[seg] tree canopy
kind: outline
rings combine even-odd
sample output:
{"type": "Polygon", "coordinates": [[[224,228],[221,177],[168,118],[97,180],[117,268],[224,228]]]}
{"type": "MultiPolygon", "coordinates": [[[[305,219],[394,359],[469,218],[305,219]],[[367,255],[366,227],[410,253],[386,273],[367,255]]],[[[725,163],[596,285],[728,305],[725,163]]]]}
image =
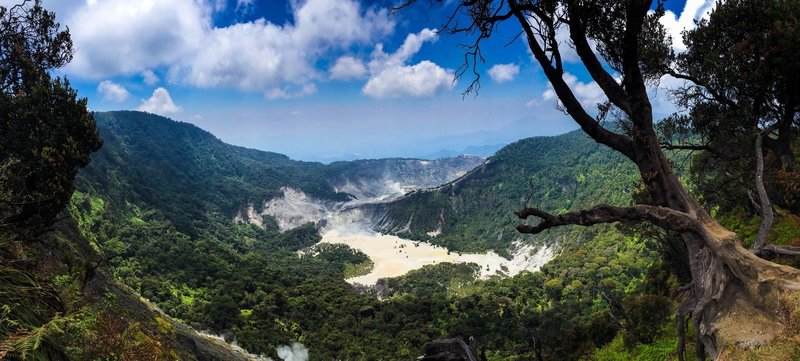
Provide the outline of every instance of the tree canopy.
{"type": "Polygon", "coordinates": [[[10,8],[0,7],[0,127],[0,226],[39,231],[53,220],[56,214],[64,208],[74,189],[74,178],[79,168],[88,164],[90,153],[100,148],[102,142],[97,134],[93,118],[87,108],[85,99],[79,99],[67,80],[50,75],[50,71],[66,64],[72,57],[72,44],[68,30],[59,30],[60,26],[55,21],[55,14],[42,8],[40,0],[23,2],[10,8]]]}

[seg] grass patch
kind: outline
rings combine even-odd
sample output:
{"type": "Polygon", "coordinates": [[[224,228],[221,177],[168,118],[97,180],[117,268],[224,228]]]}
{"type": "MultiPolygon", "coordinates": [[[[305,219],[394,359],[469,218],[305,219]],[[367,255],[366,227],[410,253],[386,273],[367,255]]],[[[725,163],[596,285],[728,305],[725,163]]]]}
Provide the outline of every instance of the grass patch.
{"type": "Polygon", "coordinates": [[[800,216],[788,213],[786,215],[779,217],[770,230],[769,237],[770,243],[777,245],[783,245],[800,246],[800,216]]]}
{"type": "MultiPolygon", "coordinates": [[[[667,322],[661,326],[661,332],[659,337],[653,342],[649,344],[638,344],[633,347],[629,348],[625,346],[622,331],[612,341],[596,351],[594,354],[583,361],[625,361],[629,360],[646,361],[654,361],[677,360],[677,348],[678,342],[677,331],[674,326],[674,316],[669,318],[667,322]]],[[[693,330],[690,326],[687,331],[686,340],[686,347],[685,354],[687,359],[692,359],[695,351],[694,338],[693,330]]]]}
{"type": "Polygon", "coordinates": [[[343,274],[345,279],[361,276],[368,274],[373,270],[374,266],[374,262],[368,259],[362,262],[354,264],[349,262],[345,262],[343,274]]]}

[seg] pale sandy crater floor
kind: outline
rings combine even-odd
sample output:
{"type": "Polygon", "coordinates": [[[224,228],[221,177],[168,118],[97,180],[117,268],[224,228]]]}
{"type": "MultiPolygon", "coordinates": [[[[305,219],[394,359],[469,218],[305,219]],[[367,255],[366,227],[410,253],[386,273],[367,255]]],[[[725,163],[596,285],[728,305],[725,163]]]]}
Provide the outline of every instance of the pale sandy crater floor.
{"type": "Polygon", "coordinates": [[[482,254],[459,254],[455,252],[448,253],[448,249],[423,242],[417,242],[401,238],[397,236],[356,229],[335,229],[326,230],[322,235],[322,243],[334,243],[345,244],[366,254],[374,262],[374,268],[369,274],[353,278],[347,279],[350,284],[374,285],[381,278],[401,276],[413,270],[421,268],[426,265],[436,264],[444,262],[457,263],[477,263],[481,268],[481,277],[485,278],[497,274],[512,276],[524,270],[536,271],[553,257],[553,248],[543,247],[531,255],[532,247],[520,245],[510,261],[493,252],[482,254]]]}

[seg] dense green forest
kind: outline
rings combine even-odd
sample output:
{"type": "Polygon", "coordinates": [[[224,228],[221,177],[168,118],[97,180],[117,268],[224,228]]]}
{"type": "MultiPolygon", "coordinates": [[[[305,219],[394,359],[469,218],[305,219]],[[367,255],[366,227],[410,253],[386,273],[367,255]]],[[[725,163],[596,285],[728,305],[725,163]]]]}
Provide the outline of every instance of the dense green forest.
{"type": "Polygon", "coordinates": [[[673,54],[658,19],[665,9],[638,2],[525,3],[462,0],[460,7],[474,26],[453,32],[481,30],[481,39],[490,36],[495,22],[515,18],[523,25],[531,52],[582,132],[524,139],[505,147],[469,174],[434,189],[419,190],[390,203],[370,205],[387,213],[389,232],[445,246],[454,251],[494,251],[507,256],[516,238],[533,245],[557,245],[558,255],[538,271],[480,279],[478,264],[435,264],[369,286],[351,285],[344,280],[372,267],[368,255],[340,244],[320,244],[320,224],[309,223],[283,232],[274,218],[263,217],[263,227],[234,220],[242,208],[282,195],[281,187],[292,187],[327,203],[350,200],[355,196],[338,190],[342,182],[381,178],[386,167],[399,169],[420,160],[392,159],[325,164],[290,160],[287,156],[228,145],[196,126],[141,112],[90,113],[69,82],[51,73],[72,60],[72,41],[39,2],[9,9],[0,6],[0,55],[0,273],[0,360],[239,360],[261,356],[276,359],[280,346],[301,343],[313,360],[410,360],[421,356],[430,341],[455,337],[474,340],[476,352],[485,360],[683,360],[684,353],[720,359],[800,359],[800,303],[794,282],[800,251],[798,99],[792,50],[798,50],[797,3],[776,1],[758,9],[743,1],[720,3],[710,19],[684,35],[687,51],[673,54]],[[558,46],[542,48],[528,21],[537,20],[540,40],[556,41],[556,24],[564,15],[576,50],[609,99],[598,118],[587,115],[565,82],[558,46]],[[688,111],[654,123],[646,86],[667,72],[694,82],[674,95],[688,111]],[[595,58],[588,39],[598,41],[600,55],[624,76],[620,85],[595,58]],[[541,220],[515,229],[525,216],[512,216],[520,208],[541,220]],[[599,119],[610,114],[623,119],[604,129],[599,119]],[[509,11],[507,16],[490,16],[493,4],[509,11]],[[194,329],[222,336],[222,340],[197,334],[194,329]],[[763,324],[767,330],[738,329],[763,324]],[[626,27],[607,26],[626,19],[626,27]],[[521,237],[517,230],[537,235],[521,237]]]}
{"type": "MultiPolygon", "coordinates": [[[[251,352],[275,357],[276,347],[297,340],[309,348],[312,359],[368,359],[380,354],[382,359],[409,359],[420,355],[425,342],[446,337],[474,337],[489,359],[532,359],[539,351],[545,358],[662,359],[673,356],[677,336],[671,325],[672,296],[688,277],[681,269],[681,251],[657,245],[652,230],[627,227],[572,228],[556,234],[562,252],[538,273],[524,272],[514,277],[477,280],[475,265],[436,264],[395,279],[386,279],[373,288],[355,288],[343,281],[346,269],[369,261],[364,254],[340,245],[306,250],[320,239],[317,229],[311,224],[281,234],[267,216],[264,229],[231,220],[237,203],[251,199],[246,190],[219,186],[243,171],[231,166],[192,181],[192,169],[201,166],[215,170],[215,159],[250,159],[231,156],[228,146],[192,126],[137,112],[119,112],[96,115],[105,146],[78,178],[78,188],[67,207],[81,234],[100,255],[99,263],[117,279],[157,305],[168,314],[195,327],[223,335],[251,352]],[[218,144],[216,150],[199,147],[180,156],[160,157],[158,163],[147,162],[152,134],[170,140],[158,143],[162,153],[175,155],[184,144],[218,144]],[[177,194],[173,181],[199,182],[208,193],[177,194]],[[125,133],[132,126],[140,132],[125,133]]],[[[620,159],[575,131],[561,136],[526,139],[510,145],[466,177],[435,191],[413,193],[397,202],[398,210],[417,197],[444,194],[468,202],[467,193],[496,203],[496,207],[471,208],[451,224],[461,224],[460,233],[446,228],[443,236],[454,241],[447,246],[480,249],[508,246],[508,241],[489,244],[478,229],[503,230],[514,238],[510,216],[532,191],[553,210],[601,201],[623,204],[632,196],[623,190],[636,188],[633,173],[620,159]],[[526,156],[533,151],[548,153],[549,158],[526,156]],[[491,213],[493,222],[483,221],[482,213],[491,213]],[[559,149],[583,149],[576,155],[559,149]]],[[[279,166],[253,162],[252,166],[288,171],[268,187],[259,188],[263,197],[300,177],[323,169],[319,163],[295,163],[278,155],[241,152],[257,159],[273,159],[279,166]]],[[[787,214],[770,238],[780,242],[797,242],[798,227],[787,214]]],[[[746,208],[725,214],[731,225],[752,232],[757,221],[746,208]]],[[[309,182],[309,193],[317,183],[321,198],[328,191],[327,184],[309,182]]]]}
{"type": "MultiPolygon", "coordinates": [[[[137,113],[97,114],[101,135],[126,142],[108,141],[96,157],[102,159],[117,155],[119,169],[111,169],[106,162],[97,162],[99,168],[121,176],[104,178],[93,163],[80,174],[77,189],[69,208],[84,234],[107,259],[113,275],[171,315],[196,327],[225,335],[250,351],[274,356],[275,347],[296,340],[309,347],[313,359],[358,359],[380,354],[387,359],[406,359],[420,355],[425,341],[454,336],[475,337],[494,359],[517,359],[533,356],[531,334],[545,344],[544,355],[584,356],[611,339],[623,328],[604,317],[611,307],[603,295],[622,303],[634,303],[645,294],[667,303],[665,297],[679,282],[661,269],[657,252],[648,250],[646,240],[605,227],[574,232],[583,237],[562,236],[563,253],[539,273],[479,282],[471,265],[442,265],[425,268],[398,279],[389,279],[373,290],[357,290],[343,281],[346,267],[365,262],[365,255],[342,246],[320,248],[300,255],[296,252],[317,243],[319,236],[312,224],[280,234],[273,221],[264,229],[232,221],[210,203],[174,202],[162,209],[159,202],[133,196],[121,198],[107,182],[134,184],[143,177],[150,177],[157,187],[149,189],[150,196],[175,201],[191,195],[175,195],[167,180],[182,180],[183,173],[161,178],[161,169],[192,170],[194,162],[211,167],[222,155],[195,152],[183,157],[161,158],[157,168],[130,150],[146,148],[136,142],[149,143],[149,131],[172,141],[161,143],[161,151],[173,155],[192,133],[186,131],[187,125],[137,113]],[[141,129],[152,123],[158,126],[137,136],[118,134],[134,124],[141,129]],[[194,212],[204,212],[201,222],[174,223],[172,216],[179,220],[194,212]],[[115,116],[114,127],[106,126],[107,117],[115,116]],[[382,302],[374,296],[379,288],[385,298],[382,302]],[[565,339],[563,329],[571,330],[565,339]]],[[[508,201],[496,206],[494,222],[469,223],[481,217],[460,220],[468,227],[510,228],[508,215],[519,207],[520,194],[541,187],[553,207],[570,207],[569,196],[588,203],[593,198],[623,203],[633,178],[619,160],[575,132],[559,137],[525,139],[502,150],[482,168],[458,183],[465,192],[475,192],[504,174],[520,174],[537,168],[532,177],[504,177],[505,184],[491,190],[494,197],[508,201]],[[531,149],[550,150],[549,168],[539,159],[525,156],[531,149]],[[602,190],[604,174],[612,174],[618,183],[602,190]],[[557,149],[587,148],[586,153],[573,156],[557,149]],[[574,164],[551,177],[544,177],[559,164],[574,164]]],[[[212,193],[207,200],[228,198],[223,187],[200,186],[212,193]]],[[[460,237],[465,244],[481,242],[482,238],[465,234],[460,237]]],[[[217,141],[208,133],[192,141],[201,144],[217,141]]],[[[654,335],[636,335],[627,338],[650,340],[654,335]]],[[[660,327],[667,315],[649,321],[660,327]]],[[[310,169],[293,173],[312,172],[319,164],[308,164],[310,169]]],[[[218,179],[229,177],[221,170],[218,179]]],[[[198,193],[198,202],[208,201],[198,193]]],[[[292,185],[289,176],[282,181],[292,185]]]]}

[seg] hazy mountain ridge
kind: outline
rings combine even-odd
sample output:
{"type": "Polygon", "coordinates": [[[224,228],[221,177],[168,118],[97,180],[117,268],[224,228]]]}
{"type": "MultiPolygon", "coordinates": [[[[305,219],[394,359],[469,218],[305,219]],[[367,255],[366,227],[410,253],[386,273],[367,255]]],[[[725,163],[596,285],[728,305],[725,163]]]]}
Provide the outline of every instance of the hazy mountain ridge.
{"type": "Polygon", "coordinates": [[[332,163],[326,168],[326,173],[337,191],[353,195],[356,199],[377,198],[386,195],[398,197],[412,190],[435,187],[460,177],[484,162],[484,158],[467,155],[460,155],[455,157],[431,160],[409,159],[392,159],[360,160],[348,162],[338,162],[332,163]]]}

